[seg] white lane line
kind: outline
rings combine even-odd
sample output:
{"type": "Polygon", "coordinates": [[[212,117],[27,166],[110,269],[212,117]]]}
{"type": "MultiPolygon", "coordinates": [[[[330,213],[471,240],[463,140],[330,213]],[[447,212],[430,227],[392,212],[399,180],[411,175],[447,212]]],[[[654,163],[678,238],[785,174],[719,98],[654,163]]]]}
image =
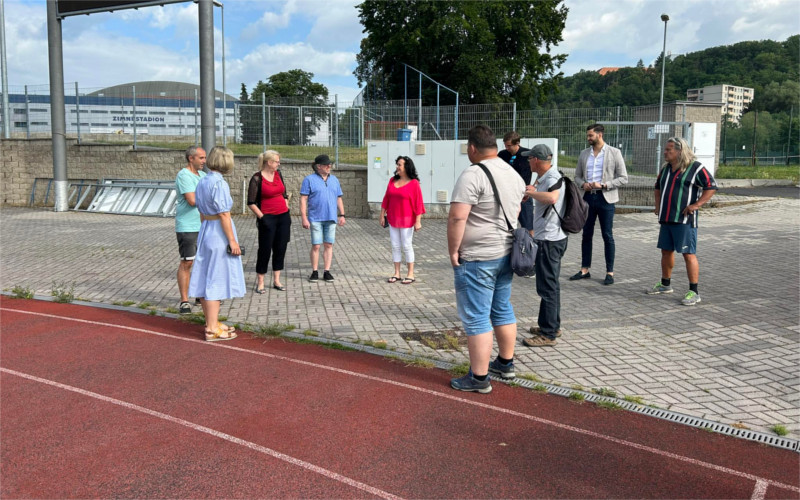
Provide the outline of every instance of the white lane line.
{"type": "Polygon", "coordinates": [[[750,500],[764,500],[766,493],[768,485],[765,481],[759,479],[756,483],[753,493],[750,500]]]}
{"type": "Polygon", "coordinates": [[[6,368],[0,368],[1,372],[83,395],[139,412],[201,432],[253,450],[319,474],[325,477],[364,491],[381,498],[390,499],[397,499],[402,498],[326,469],[271,449],[201,425],[128,402],[106,396],[72,386],[63,384],[6,368]]]}
{"type": "Polygon", "coordinates": [[[363,379],[395,386],[419,392],[473,406],[514,416],[564,430],[593,437],[697,466],[702,467],[756,482],[760,481],[770,485],[800,493],[800,487],[782,483],[725,467],[669,452],[648,446],[618,438],[511,410],[463,398],[452,394],[439,392],[395,381],[310,362],[242,348],[217,342],[211,343],[198,339],[189,338],[143,329],[108,323],[79,319],[63,316],[32,312],[8,308],[0,308],[2,310],[12,311],[24,314],[53,318],[133,331],[166,337],[173,339],[201,344],[216,348],[222,348],[245,353],[279,360],[343,374],[363,379]]]}

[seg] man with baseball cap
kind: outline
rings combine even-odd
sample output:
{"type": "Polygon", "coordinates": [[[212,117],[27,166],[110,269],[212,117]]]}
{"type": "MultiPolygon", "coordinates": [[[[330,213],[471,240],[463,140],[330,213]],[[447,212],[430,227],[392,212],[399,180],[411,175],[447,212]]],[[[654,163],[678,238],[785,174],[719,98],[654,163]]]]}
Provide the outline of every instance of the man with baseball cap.
{"type": "Polygon", "coordinates": [[[337,221],[340,226],[345,225],[345,216],[342,198],[343,193],[338,179],[331,173],[332,163],[328,155],[321,154],[316,157],[312,166],[314,173],[306,176],[302,182],[300,193],[300,209],[303,229],[311,229],[311,238],[312,246],[310,252],[312,272],[309,278],[310,283],[319,281],[318,265],[320,244],[324,246],[323,255],[324,270],[323,280],[327,282],[333,282],[334,278],[330,271],[332,262],[333,249],[337,221]]]}
{"type": "Polygon", "coordinates": [[[534,200],[534,219],[533,224],[534,238],[538,246],[538,251],[535,262],[537,294],[541,297],[538,318],[538,325],[530,328],[533,337],[524,339],[523,344],[530,347],[553,346],[557,343],[556,338],[560,336],[560,289],[559,280],[561,260],[566,250],[568,241],[566,233],[562,230],[559,215],[563,218],[565,190],[562,183],[560,188],[552,189],[561,179],[561,175],[552,165],[552,151],[547,145],[539,144],[521,154],[527,158],[532,173],[539,175],[535,184],[526,186],[525,194],[534,200]]]}

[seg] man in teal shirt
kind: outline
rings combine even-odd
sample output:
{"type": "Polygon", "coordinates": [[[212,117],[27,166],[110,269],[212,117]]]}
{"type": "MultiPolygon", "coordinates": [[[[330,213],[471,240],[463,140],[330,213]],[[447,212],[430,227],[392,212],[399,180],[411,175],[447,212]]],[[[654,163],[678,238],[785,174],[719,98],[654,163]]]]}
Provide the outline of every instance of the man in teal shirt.
{"type": "Polygon", "coordinates": [[[180,262],[177,274],[178,286],[181,298],[179,309],[180,314],[191,313],[192,309],[188,296],[188,289],[192,266],[196,254],[198,233],[201,225],[200,214],[195,205],[195,191],[200,179],[206,175],[203,170],[206,160],[206,153],[201,147],[191,146],[186,151],[187,166],[179,171],[176,177],[177,206],[175,220],[175,230],[179,246],[180,262]]]}

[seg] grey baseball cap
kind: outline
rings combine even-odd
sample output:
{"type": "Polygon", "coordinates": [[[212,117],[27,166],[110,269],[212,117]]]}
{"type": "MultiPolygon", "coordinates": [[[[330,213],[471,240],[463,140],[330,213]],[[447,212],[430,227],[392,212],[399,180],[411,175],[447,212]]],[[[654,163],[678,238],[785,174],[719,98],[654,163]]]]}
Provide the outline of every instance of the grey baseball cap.
{"type": "Polygon", "coordinates": [[[551,149],[547,145],[543,144],[537,144],[531,149],[522,153],[522,156],[538,158],[540,160],[548,160],[552,159],[553,154],[551,149]]]}

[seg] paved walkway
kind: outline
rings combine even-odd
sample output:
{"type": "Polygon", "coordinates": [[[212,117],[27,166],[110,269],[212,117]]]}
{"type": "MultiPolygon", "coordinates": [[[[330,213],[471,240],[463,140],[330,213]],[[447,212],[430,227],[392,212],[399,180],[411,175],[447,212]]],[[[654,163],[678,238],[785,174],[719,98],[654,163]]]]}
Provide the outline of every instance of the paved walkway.
{"type": "MultiPolygon", "coordinates": [[[[564,335],[556,347],[532,349],[518,344],[516,355],[517,371],[532,373],[544,381],[586,388],[610,388],[620,396],[639,396],[648,404],[694,416],[765,432],[775,424],[785,425],[794,439],[800,437],[800,316],[798,311],[800,275],[800,201],[793,199],[754,199],[752,204],[706,209],[701,215],[699,251],[702,303],[690,309],[677,303],[688,286],[680,259],[673,277],[674,295],[650,296],[642,293],[660,277],[659,253],[655,246],[658,226],[652,213],[619,214],[614,222],[617,248],[616,285],[602,286],[602,265],[595,267],[596,278],[572,283],[565,279],[579,268],[580,235],[572,235],[562,267],[562,314],[564,335]]],[[[309,236],[296,217],[282,281],[289,289],[224,302],[222,310],[230,322],[291,324],[299,331],[314,330],[321,336],[361,342],[385,341],[388,348],[423,357],[458,363],[466,361],[466,343],[456,312],[451,270],[446,254],[445,220],[423,220],[423,230],[415,236],[418,281],[413,285],[387,284],[392,269],[388,233],[373,220],[351,219],[337,233],[333,271],[336,283],[308,283],[309,236]]],[[[16,286],[31,287],[38,295],[49,295],[54,283],[74,284],[76,297],[90,301],[109,303],[127,302],[164,311],[177,307],[177,250],[172,219],[120,216],[3,207],[0,212],[0,287],[7,291],[16,286]]],[[[539,302],[533,281],[515,278],[512,298],[522,334],[536,319],[539,302]]],[[[248,286],[253,286],[256,255],[256,229],[250,217],[236,217],[240,240],[249,248],[244,263],[248,286]]],[[[602,241],[596,230],[595,261],[602,264],[602,241]]]]}

